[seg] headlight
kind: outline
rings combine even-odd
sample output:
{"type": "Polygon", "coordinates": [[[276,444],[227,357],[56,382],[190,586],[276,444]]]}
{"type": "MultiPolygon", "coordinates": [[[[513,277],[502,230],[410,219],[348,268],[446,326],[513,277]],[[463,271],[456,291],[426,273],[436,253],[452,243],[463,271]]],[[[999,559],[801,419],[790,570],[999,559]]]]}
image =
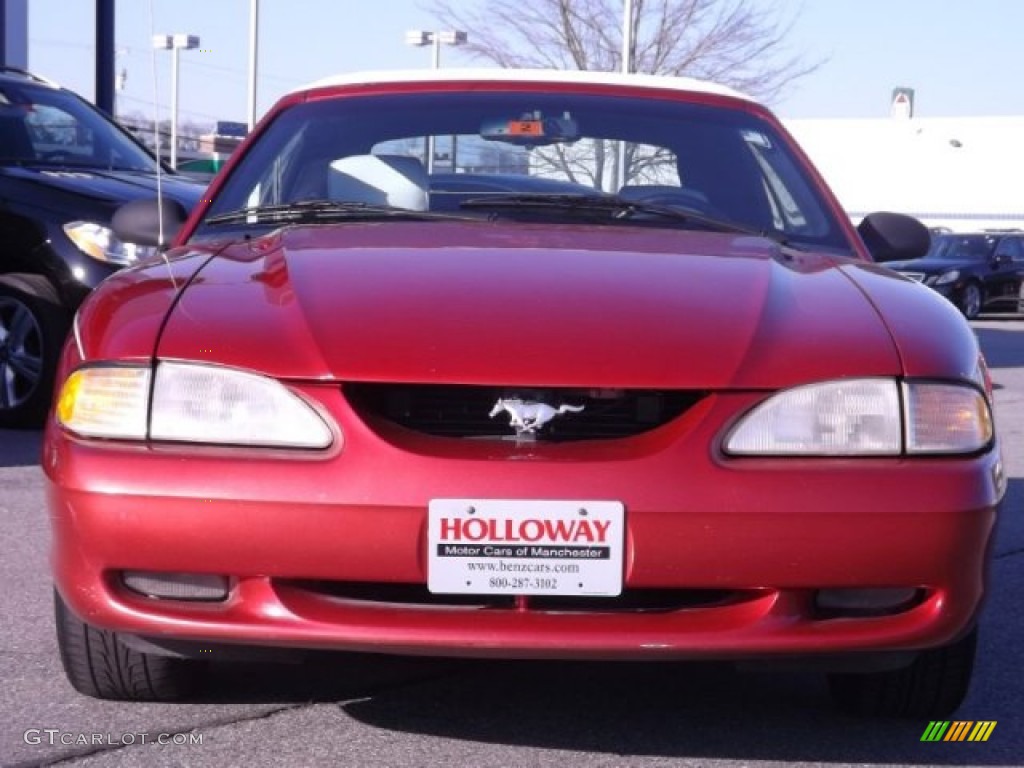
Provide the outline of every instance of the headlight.
{"type": "Polygon", "coordinates": [[[778,393],[756,407],[735,426],[725,441],[725,452],[739,455],[809,455],[844,456],[952,453],[970,453],[984,448],[992,439],[993,429],[989,405],[982,392],[967,385],[929,382],[898,382],[891,379],[853,379],[808,385],[778,393]]]}
{"type": "Polygon", "coordinates": [[[901,441],[900,398],[897,382],[887,379],[862,379],[822,383],[799,387],[777,394],[758,406],[740,422],[728,438],[725,447],[727,452],[737,454],[754,454],[895,455],[900,453],[901,441]]]}
{"type": "Polygon", "coordinates": [[[104,262],[121,265],[127,265],[156,254],[156,248],[149,246],[142,246],[131,243],[126,243],[117,238],[109,228],[93,222],[75,221],[63,225],[65,233],[79,249],[94,259],[104,262]]]}
{"type": "Polygon", "coordinates": [[[935,285],[942,285],[954,282],[960,277],[960,271],[955,269],[942,273],[935,281],[935,285]]]}
{"type": "Polygon", "coordinates": [[[57,420],[72,432],[91,437],[145,439],[270,447],[326,448],[333,440],[331,430],[311,406],[276,380],[243,371],[197,364],[160,362],[150,390],[150,368],[119,366],[96,366],[79,369],[66,380],[58,399],[57,420]]]}
{"type": "Polygon", "coordinates": [[[157,367],[152,406],[151,437],[155,439],[270,446],[324,448],[331,444],[331,433],[321,418],[311,407],[276,380],[241,371],[194,364],[162,362],[157,367]]]}

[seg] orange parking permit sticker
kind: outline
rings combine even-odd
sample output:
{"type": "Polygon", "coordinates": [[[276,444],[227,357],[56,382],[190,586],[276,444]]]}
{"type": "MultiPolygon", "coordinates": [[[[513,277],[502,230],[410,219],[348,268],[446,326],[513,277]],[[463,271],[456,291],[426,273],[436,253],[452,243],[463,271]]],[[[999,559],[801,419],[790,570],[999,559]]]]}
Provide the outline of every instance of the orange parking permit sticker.
{"type": "Polygon", "coordinates": [[[541,121],[535,120],[520,120],[516,121],[510,121],[508,125],[508,131],[509,135],[518,136],[543,136],[543,126],[541,121]]]}

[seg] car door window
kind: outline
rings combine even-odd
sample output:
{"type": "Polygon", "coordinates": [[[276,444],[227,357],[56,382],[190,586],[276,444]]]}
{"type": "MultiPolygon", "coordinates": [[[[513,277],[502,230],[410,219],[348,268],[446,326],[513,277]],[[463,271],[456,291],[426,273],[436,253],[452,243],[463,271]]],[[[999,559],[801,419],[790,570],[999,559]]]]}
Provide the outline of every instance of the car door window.
{"type": "Polygon", "coordinates": [[[94,132],[75,118],[75,116],[55,106],[43,105],[36,105],[26,118],[26,122],[31,140],[37,157],[42,159],[58,156],[88,160],[92,158],[95,152],[94,132]]]}
{"type": "Polygon", "coordinates": [[[1017,269],[1024,265],[1024,248],[1021,243],[1021,239],[1014,237],[1003,238],[995,254],[998,256],[1006,255],[1017,269]]]}

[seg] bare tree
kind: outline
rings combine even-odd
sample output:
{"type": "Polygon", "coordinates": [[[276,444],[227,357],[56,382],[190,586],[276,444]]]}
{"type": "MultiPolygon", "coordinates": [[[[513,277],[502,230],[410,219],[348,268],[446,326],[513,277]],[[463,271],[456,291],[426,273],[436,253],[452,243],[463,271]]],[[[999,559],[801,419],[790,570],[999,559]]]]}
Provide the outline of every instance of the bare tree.
{"type": "MultiPolygon", "coordinates": [[[[790,83],[820,67],[821,62],[810,62],[789,53],[784,42],[794,20],[782,18],[766,0],[633,0],[633,34],[632,72],[696,77],[728,85],[767,102],[773,102],[790,83]]],[[[433,0],[427,5],[443,27],[471,30],[465,49],[473,58],[507,68],[544,68],[613,71],[622,70],[622,33],[624,6],[621,0],[489,0],[466,7],[465,1],[433,0]]]]}
{"type": "MultiPolygon", "coordinates": [[[[772,101],[793,81],[815,70],[822,62],[809,62],[788,54],[784,42],[793,22],[766,8],[768,0],[632,0],[631,72],[693,77],[724,84],[765,101],[772,101]]],[[[485,0],[466,7],[465,1],[429,0],[442,28],[471,30],[465,50],[473,58],[506,68],[543,68],[610,71],[622,71],[624,0],[485,0]]],[[[662,148],[590,139],[575,146],[539,149],[531,153],[532,173],[592,184],[596,188],[614,191],[626,183],[670,183],[675,170],[675,159],[662,148]]]]}

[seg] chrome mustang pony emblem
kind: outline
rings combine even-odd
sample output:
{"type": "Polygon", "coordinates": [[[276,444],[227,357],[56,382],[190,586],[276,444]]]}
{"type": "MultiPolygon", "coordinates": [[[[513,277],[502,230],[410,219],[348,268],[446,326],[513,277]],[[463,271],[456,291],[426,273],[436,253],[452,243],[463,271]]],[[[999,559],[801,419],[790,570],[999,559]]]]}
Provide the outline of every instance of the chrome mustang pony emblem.
{"type": "Polygon", "coordinates": [[[575,406],[564,404],[554,407],[542,402],[530,401],[514,398],[509,399],[499,398],[490,412],[489,417],[493,418],[503,411],[507,412],[510,418],[510,426],[516,430],[517,436],[532,435],[555,417],[568,412],[580,412],[584,410],[584,406],[575,406]]]}

